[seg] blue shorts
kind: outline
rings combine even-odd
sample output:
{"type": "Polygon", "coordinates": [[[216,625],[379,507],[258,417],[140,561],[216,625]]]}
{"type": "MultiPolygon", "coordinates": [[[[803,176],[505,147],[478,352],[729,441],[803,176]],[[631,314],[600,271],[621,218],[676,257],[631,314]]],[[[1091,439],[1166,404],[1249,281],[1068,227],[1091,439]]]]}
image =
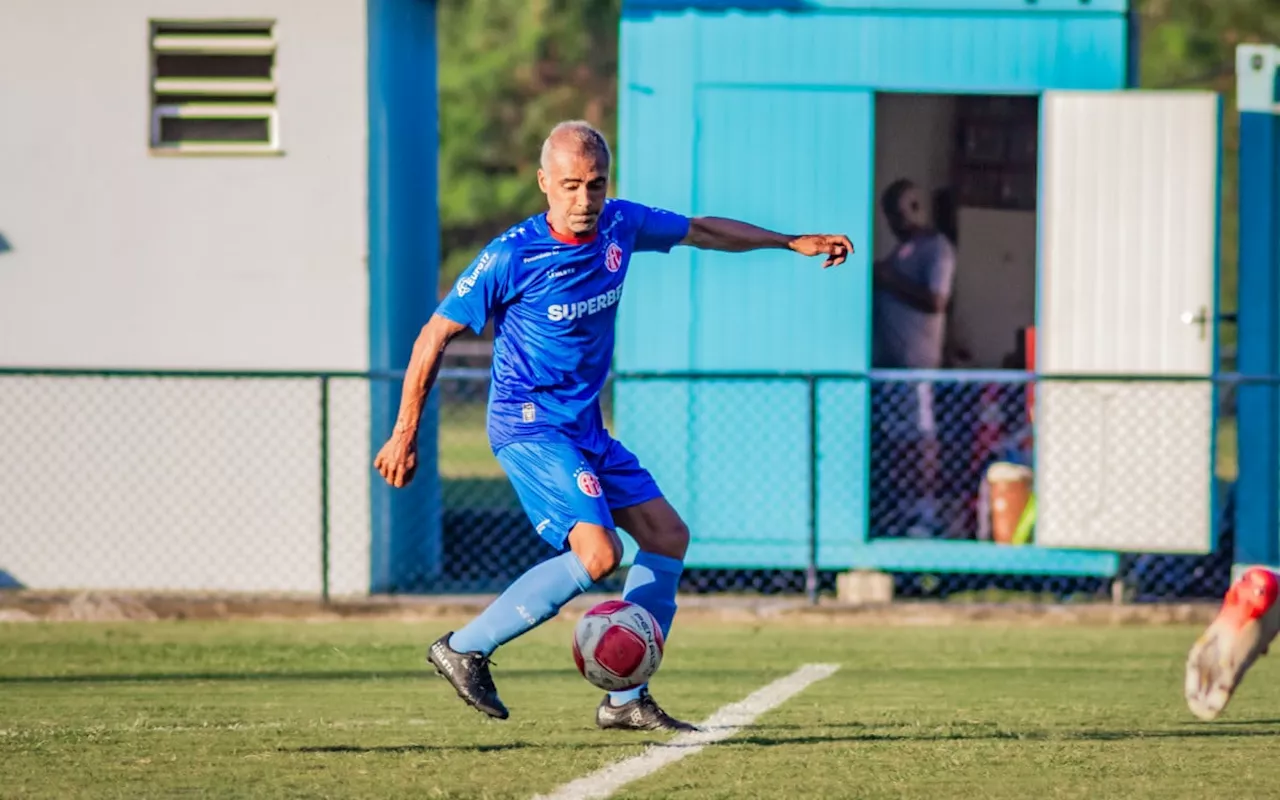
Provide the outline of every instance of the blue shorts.
{"type": "Polygon", "coordinates": [[[588,452],[568,442],[531,441],[510,443],[498,450],[496,457],[511,481],[526,513],[540,536],[558,550],[564,550],[570,530],[580,521],[614,529],[612,510],[636,505],[662,496],[659,488],[649,472],[641,466],[636,456],[615,440],[610,439],[601,453],[588,452]]]}

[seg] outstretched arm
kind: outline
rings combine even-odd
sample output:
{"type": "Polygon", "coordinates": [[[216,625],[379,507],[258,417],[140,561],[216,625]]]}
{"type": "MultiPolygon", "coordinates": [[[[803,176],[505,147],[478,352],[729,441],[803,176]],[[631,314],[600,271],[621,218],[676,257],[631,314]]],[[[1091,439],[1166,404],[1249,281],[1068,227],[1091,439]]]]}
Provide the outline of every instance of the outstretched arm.
{"type": "Polygon", "coordinates": [[[732,219],[703,216],[690,219],[688,233],[680,243],[702,249],[730,252],[742,252],[764,249],[788,249],[805,256],[827,255],[824,267],[832,267],[844,262],[854,249],[847,236],[823,234],[791,235],[774,232],[751,224],[732,219]]]}
{"type": "Polygon", "coordinates": [[[399,413],[390,437],[375,459],[375,466],[386,481],[398,489],[412,480],[418,462],[416,444],[421,415],[427,398],[436,380],[444,352],[449,342],[468,327],[438,314],[433,314],[416,339],[403,383],[399,413]]]}

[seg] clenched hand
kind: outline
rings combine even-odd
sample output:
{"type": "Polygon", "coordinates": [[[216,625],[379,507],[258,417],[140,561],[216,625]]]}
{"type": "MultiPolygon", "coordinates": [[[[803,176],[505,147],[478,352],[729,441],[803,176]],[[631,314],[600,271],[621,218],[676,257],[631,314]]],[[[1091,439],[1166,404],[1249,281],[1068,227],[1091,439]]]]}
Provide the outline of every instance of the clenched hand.
{"type": "Polygon", "coordinates": [[[385,480],[394,488],[401,488],[410,483],[415,473],[418,462],[416,436],[396,433],[385,443],[374,460],[374,466],[385,480]]]}
{"type": "Polygon", "coordinates": [[[853,245],[846,235],[811,234],[797,237],[789,243],[790,249],[799,254],[807,256],[827,255],[823,268],[833,267],[843,263],[854,250],[853,245]]]}

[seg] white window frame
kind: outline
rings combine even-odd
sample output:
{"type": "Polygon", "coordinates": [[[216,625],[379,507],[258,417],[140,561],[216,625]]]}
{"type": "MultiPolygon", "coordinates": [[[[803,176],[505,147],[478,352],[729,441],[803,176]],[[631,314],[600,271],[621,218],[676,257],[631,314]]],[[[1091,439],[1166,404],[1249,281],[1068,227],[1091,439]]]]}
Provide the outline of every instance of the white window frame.
{"type": "Polygon", "coordinates": [[[239,106],[227,104],[183,104],[156,106],[153,111],[151,127],[152,152],[205,155],[214,154],[275,154],[281,152],[278,131],[278,111],[275,107],[255,106],[239,106]],[[265,142],[191,142],[163,143],[160,138],[162,121],[167,118],[192,118],[207,119],[230,118],[261,118],[267,121],[269,139],[265,142]]]}
{"type": "Polygon", "coordinates": [[[278,44],[275,19],[207,19],[169,18],[150,20],[149,59],[152,66],[150,93],[151,118],[149,127],[150,151],[153,155],[283,155],[279,126],[279,110],[275,98],[268,102],[251,102],[256,98],[274,97],[278,89],[275,73],[278,44]],[[271,78],[159,77],[155,74],[155,59],[161,55],[271,55],[273,72],[271,78]],[[161,139],[162,121],[171,118],[213,119],[226,118],[250,118],[266,120],[268,135],[266,142],[166,142],[161,139]],[[242,97],[245,103],[191,101],[177,104],[164,102],[164,95],[242,97]],[[247,35],[221,34],[201,34],[201,29],[232,29],[244,27],[247,35]],[[271,31],[268,37],[256,32],[264,29],[271,31]],[[172,28],[186,29],[176,34],[172,28]]]}

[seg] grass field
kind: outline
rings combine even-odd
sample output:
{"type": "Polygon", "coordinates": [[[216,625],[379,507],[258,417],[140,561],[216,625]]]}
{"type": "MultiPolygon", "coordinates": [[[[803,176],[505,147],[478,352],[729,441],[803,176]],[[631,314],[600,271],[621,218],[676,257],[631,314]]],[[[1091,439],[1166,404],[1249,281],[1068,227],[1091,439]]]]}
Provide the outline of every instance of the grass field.
{"type": "MultiPolygon", "coordinates": [[[[552,622],[499,653],[494,675],[514,716],[506,722],[490,721],[460,704],[445,683],[421,667],[424,646],[446,623],[363,622],[0,624],[0,795],[6,798],[175,797],[528,798],[635,754],[664,737],[596,731],[591,720],[598,693],[573,672],[568,650],[569,621],[552,622]]],[[[1280,671],[1266,659],[1254,670],[1224,719],[1207,725],[1190,718],[1180,699],[1181,660],[1197,630],[1189,627],[880,627],[717,624],[699,619],[677,627],[654,693],[670,709],[697,721],[808,662],[835,663],[841,668],[730,738],[625,786],[615,798],[766,798],[789,797],[995,798],[1062,797],[1187,798],[1260,796],[1280,780],[1275,737],[1280,730],[1280,671]]]]}

